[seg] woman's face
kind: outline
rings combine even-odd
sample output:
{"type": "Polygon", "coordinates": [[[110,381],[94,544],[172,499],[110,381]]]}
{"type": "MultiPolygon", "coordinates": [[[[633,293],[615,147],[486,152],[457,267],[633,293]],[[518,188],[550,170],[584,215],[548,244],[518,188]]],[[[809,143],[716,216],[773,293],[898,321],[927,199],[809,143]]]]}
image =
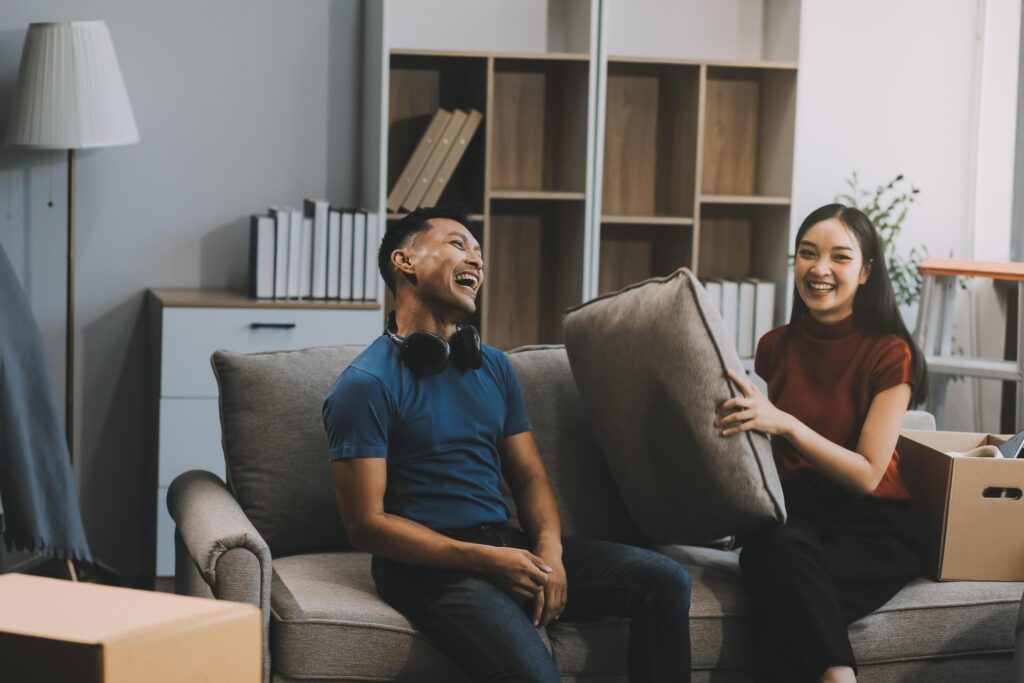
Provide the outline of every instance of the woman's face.
{"type": "Polygon", "coordinates": [[[795,288],[814,319],[827,324],[839,322],[852,314],[854,297],[859,286],[867,282],[870,271],[870,264],[865,264],[859,243],[853,233],[838,218],[830,218],[815,224],[803,235],[798,245],[794,263],[795,288]]]}

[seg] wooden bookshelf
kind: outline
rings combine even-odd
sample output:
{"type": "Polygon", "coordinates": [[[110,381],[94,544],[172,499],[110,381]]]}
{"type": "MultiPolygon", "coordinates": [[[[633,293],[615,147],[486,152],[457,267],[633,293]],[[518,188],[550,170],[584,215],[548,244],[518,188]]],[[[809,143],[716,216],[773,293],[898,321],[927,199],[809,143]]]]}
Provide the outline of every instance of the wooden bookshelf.
{"type": "MultiPolygon", "coordinates": [[[[560,343],[563,310],[593,296],[686,266],[702,277],[760,277],[781,285],[786,281],[797,71],[792,62],[608,57],[603,122],[594,146],[601,176],[598,199],[587,191],[588,140],[600,118],[589,104],[594,88],[588,54],[426,51],[402,49],[390,51],[387,176],[389,191],[438,107],[476,109],[484,114],[481,126],[439,202],[462,201],[473,211],[470,228],[483,244],[486,274],[477,319],[486,342],[506,350],[523,344],[560,343]]],[[[777,317],[781,316],[786,287],[777,287],[777,317]]]]}

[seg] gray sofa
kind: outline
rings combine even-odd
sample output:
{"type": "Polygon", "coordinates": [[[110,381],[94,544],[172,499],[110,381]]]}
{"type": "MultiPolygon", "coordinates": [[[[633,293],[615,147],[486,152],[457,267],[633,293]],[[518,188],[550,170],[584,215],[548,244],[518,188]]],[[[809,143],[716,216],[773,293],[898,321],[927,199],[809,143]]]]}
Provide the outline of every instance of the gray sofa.
{"type": "MultiPolygon", "coordinates": [[[[369,572],[369,556],[347,545],[330,484],[320,413],[322,400],[335,379],[360,348],[339,347],[252,355],[217,352],[212,360],[221,390],[221,414],[229,484],[209,472],[191,471],[177,478],[169,490],[168,506],[177,526],[176,589],[181,593],[248,602],[262,608],[265,632],[265,681],[460,681],[464,677],[413,625],[377,597],[369,572]]],[[[1015,625],[1024,584],[972,582],[938,583],[922,578],[912,582],[880,610],[849,626],[863,681],[1012,681],[1015,625]]],[[[563,347],[531,347],[512,352],[509,357],[522,383],[529,415],[559,503],[565,533],[642,543],[629,519],[587,425],[563,347]]],[[[663,546],[659,549],[684,564],[692,573],[694,584],[691,618],[694,681],[748,681],[750,639],[736,551],[694,546],[663,546]]],[[[543,635],[565,680],[625,681],[626,622],[614,619],[588,624],[553,623],[543,635]]]]}

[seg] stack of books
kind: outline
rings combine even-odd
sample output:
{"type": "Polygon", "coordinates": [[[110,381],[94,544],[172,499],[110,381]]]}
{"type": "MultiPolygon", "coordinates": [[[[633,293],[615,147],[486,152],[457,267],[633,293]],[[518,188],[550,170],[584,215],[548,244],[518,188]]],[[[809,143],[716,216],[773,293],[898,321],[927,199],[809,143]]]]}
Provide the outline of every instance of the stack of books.
{"type": "Polygon", "coordinates": [[[411,211],[421,207],[433,207],[440,197],[480,124],[483,116],[478,110],[466,111],[438,109],[388,196],[387,205],[389,211],[396,212],[400,210],[411,211]]]}
{"type": "Polygon", "coordinates": [[[380,239],[378,215],[365,210],[329,207],[328,201],[305,199],[302,210],[272,206],[266,215],[252,215],[250,226],[250,296],[259,299],[307,299],[377,301],[379,277],[376,257],[380,239]]]}
{"type": "Polygon", "coordinates": [[[709,278],[701,280],[708,295],[720,313],[726,327],[736,342],[738,354],[742,358],[750,358],[754,356],[758,340],[773,327],[775,300],[775,283],[768,281],[750,278],[736,280],[709,278]]]}

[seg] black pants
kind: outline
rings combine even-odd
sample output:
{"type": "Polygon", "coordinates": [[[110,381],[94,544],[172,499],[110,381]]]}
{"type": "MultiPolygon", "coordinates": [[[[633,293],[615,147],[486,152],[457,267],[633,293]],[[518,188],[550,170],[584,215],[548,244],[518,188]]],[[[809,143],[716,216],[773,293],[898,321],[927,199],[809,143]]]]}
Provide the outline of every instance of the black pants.
{"type": "Polygon", "coordinates": [[[881,607],[923,569],[913,541],[912,511],[909,502],[851,498],[839,491],[828,497],[820,486],[811,492],[786,490],[789,519],[785,525],[764,529],[745,538],[740,558],[744,584],[751,598],[754,681],[816,681],[829,666],[857,667],[848,636],[847,625],[881,607]]]}

